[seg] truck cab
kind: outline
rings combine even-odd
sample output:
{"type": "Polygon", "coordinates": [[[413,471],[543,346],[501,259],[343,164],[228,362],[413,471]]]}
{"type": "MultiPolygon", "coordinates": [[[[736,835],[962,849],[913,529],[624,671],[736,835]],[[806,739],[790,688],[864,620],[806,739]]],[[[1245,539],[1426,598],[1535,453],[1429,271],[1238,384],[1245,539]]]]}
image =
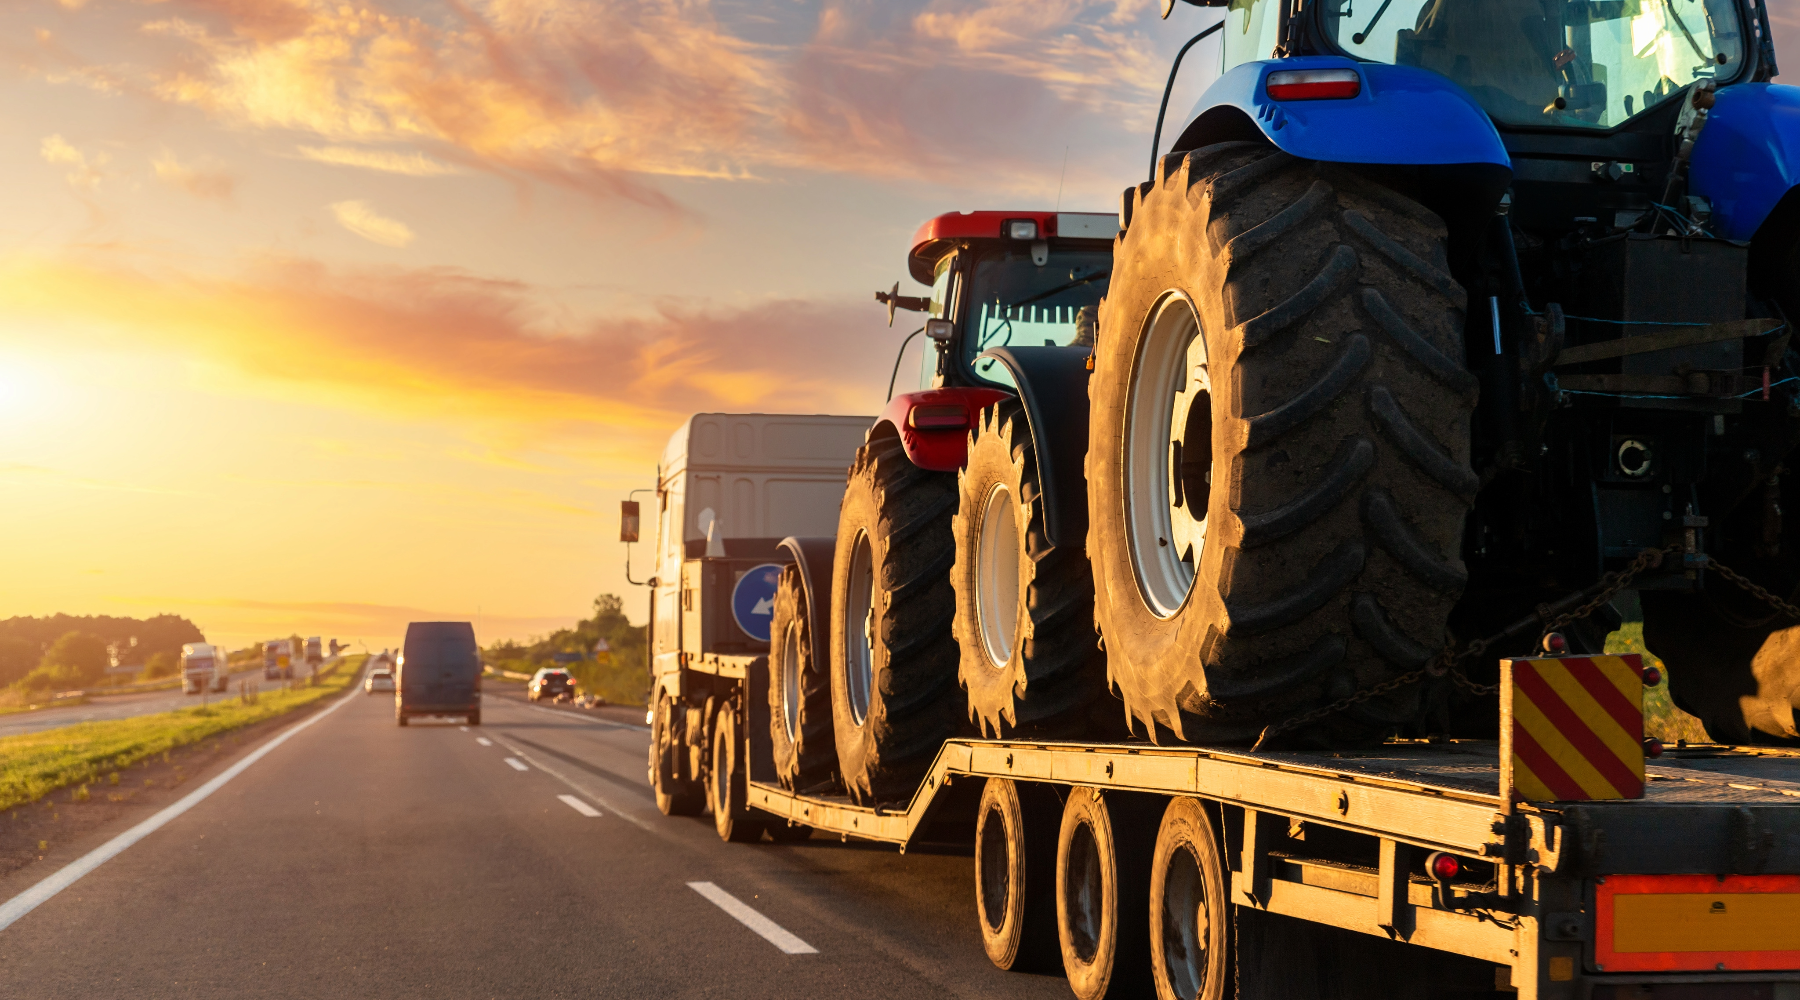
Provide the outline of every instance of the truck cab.
{"type": "Polygon", "coordinates": [[[187,694],[226,690],[229,683],[229,670],[226,651],[221,647],[205,643],[189,643],[182,646],[180,656],[180,664],[183,680],[183,691],[187,694]]]}

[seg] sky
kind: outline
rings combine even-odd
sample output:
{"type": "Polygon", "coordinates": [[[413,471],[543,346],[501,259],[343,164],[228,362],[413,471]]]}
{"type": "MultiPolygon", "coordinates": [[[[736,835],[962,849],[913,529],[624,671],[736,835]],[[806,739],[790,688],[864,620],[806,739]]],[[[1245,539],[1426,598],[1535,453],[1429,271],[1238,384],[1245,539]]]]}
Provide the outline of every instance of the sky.
{"type": "MultiPolygon", "coordinates": [[[[390,646],[410,619],[470,618],[484,642],[542,634],[584,616],[598,593],[618,593],[641,623],[648,595],[627,582],[617,506],[629,490],[651,485],[662,443],[692,411],[864,414],[878,412],[905,326],[890,327],[869,293],[906,279],[905,252],[919,222],[947,210],[1021,208],[1109,211],[1144,171],[1157,104],[1174,51],[1219,13],[1183,5],[1160,22],[1157,0],[436,0],[0,0],[0,588],[0,615],[181,613],[232,647],[297,631],[390,646]]],[[[1170,116],[1192,105],[1218,63],[1210,39],[1188,56],[1170,116]]],[[[1800,35],[1800,0],[1772,2],[1779,52],[1800,35]]]]}

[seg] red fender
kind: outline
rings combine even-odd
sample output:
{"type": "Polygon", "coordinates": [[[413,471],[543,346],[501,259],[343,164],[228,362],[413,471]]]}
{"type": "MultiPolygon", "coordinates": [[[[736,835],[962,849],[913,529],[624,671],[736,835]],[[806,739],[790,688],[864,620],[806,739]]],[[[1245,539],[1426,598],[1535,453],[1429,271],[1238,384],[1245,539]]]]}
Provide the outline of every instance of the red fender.
{"type": "Polygon", "coordinates": [[[933,471],[956,471],[966,463],[968,434],[974,427],[983,408],[1014,394],[995,388],[959,387],[925,390],[897,395],[882,411],[870,433],[871,438],[887,424],[899,437],[907,458],[918,467],[933,471]]]}

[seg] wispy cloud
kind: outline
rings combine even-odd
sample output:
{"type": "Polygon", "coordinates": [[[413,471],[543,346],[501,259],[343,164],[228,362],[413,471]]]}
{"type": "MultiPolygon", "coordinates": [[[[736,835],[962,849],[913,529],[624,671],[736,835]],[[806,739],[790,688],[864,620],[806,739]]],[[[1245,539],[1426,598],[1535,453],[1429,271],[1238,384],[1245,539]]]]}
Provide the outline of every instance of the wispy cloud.
{"type": "Polygon", "coordinates": [[[153,168],[158,180],[198,198],[230,202],[236,187],[238,176],[228,168],[210,157],[204,157],[185,165],[171,152],[165,149],[153,162],[153,168]]]}
{"type": "Polygon", "coordinates": [[[70,167],[67,179],[72,186],[81,191],[92,191],[98,186],[103,175],[102,169],[110,160],[104,152],[98,153],[91,159],[66,141],[61,134],[53,134],[40,141],[40,154],[44,161],[53,165],[70,167]]]}
{"type": "Polygon", "coordinates": [[[402,222],[379,215],[363,200],[348,200],[334,203],[329,206],[338,223],[347,230],[367,240],[387,247],[404,248],[416,239],[413,231],[402,222]]]}
{"type": "Polygon", "coordinates": [[[428,157],[418,152],[408,154],[385,150],[376,150],[339,146],[314,147],[301,145],[296,150],[306,159],[333,165],[347,166],[418,177],[429,177],[453,175],[463,173],[459,168],[428,157]]]}

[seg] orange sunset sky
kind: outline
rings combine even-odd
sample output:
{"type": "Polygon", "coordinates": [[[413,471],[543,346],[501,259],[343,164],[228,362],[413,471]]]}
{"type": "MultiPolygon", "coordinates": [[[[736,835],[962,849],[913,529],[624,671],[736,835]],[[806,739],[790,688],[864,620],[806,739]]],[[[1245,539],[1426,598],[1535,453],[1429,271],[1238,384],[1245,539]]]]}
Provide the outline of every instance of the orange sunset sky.
{"type": "MultiPolygon", "coordinates": [[[[570,625],[600,592],[620,593],[641,622],[645,595],[625,582],[616,508],[627,490],[652,484],[657,453],[675,426],[697,409],[875,413],[906,325],[888,329],[869,292],[903,278],[908,238],[923,218],[950,209],[1040,207],[1108,211],[1144,171],[1157,102],[1174,50],[1220,14],[1183,5],[1163,23],[1154,0],[406,0],[5,0],[0,6],[0,613],[184,614],[231,646],[297,631],[389,645],[412,618],[480,618],[483,643],[570,625]]],[[[1192,52],[1170,112],[1178,120],[1214,73],[1218,53],[1209,41],[1192,52]]],[[[1781,55],[1800,34],[1800,0],[1771,3],[1781,55]]]]}

